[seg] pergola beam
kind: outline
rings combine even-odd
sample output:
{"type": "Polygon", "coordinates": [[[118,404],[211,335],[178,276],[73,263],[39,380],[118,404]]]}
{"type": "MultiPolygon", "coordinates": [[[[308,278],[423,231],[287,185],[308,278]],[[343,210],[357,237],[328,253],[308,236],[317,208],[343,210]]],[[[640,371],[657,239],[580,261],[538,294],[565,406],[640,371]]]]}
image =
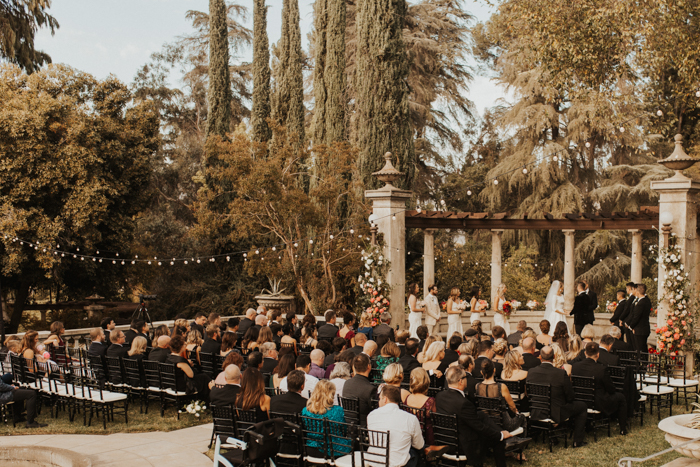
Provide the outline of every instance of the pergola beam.
{"type": "Polygon", "coordinates": [[[573,220],[567,219],[542,219],[470,218],[436,217],[432,216],[414,215],[415,211],[407,211],[406,216],[406,228],[438,229],[477,230],[567,230],[652,230],[658,227],[658,218],[629,218],[591,219],[581,218],[573,220]]]}

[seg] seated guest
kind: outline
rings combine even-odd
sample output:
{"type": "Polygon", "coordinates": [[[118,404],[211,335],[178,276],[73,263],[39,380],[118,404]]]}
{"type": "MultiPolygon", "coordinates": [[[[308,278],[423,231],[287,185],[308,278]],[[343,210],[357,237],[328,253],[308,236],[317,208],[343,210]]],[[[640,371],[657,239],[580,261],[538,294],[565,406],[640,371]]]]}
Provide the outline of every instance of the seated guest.
{"type": "Polygon", "coordinates": [[[493,340],[504,339],[508,340],[507,339],[507,337],[506,332],[504,328],[500,326],[494,326],[491,331],[493,340]]]}
{"type": "Polygon", "coordinates": [[[623,340],[623,335],[621,330],[616,326],[610,326],[609,333],[615,340],[610,348],[610,352],[617,355],[617,351],[630,351],[634,350],[631,345],[623,340]]]}
{"type": "Polygon", "coordinates": [[[572,371],[572,375],[592,377],[595,379],[595,409],[608,416],[616,414],[619,424],[621,435],[627,435],[627,403],[624,395],[616,390],[606,365],[599,362],[599,347],[597,343],[593,342],[588,342],[585,347],[585,351],[586,359],[573,365],[572,371]]]}
{"type": "MultiPolygon", "coordinates": [[[[181,336],[185,339],[190,330],[188,327],[189,325],[186,320],[182,319],[177,319],[179,320],[175,320],[174,325],[172,331],[170,335],[171,339],[175,336],[181,336]]],[[[205,335],[203,330],[199,335],[205,335]]],[[[199,328],[194,329],[199,332],[199,328]]]]}
{"type": "Polygon", "coordinates": [[[108,349],[106,355],[109,357],[120,357],[124,358],[128,356],[128,351],[131,349],[125,345],[126,340],[122,331],[118,330],[115,330],[110,333],[111,344],[108,349]]]}
{"type": "Polygon", "coordinates": [[[271,329],[269,326],[265,326],[260,329],[257,341],[258,347],[262,346],[262,344],[267,343],[274,343],[274,337],[271,329]]]}
{"type": "Polygon", "coordinates": [[[436,342],[441,340],[440,336],[436,335],[435,336],[431,335],[426,338],[421,351],[420,350],[416,358],[417,358],[418,362],[422,364],[425,360],[425,356],[432,343],[436,342]]]}
{"type": "Polygon", "coordinates": [[[108,347],[104,342],[105,337],[103,328],[93,328],[90,332],[91,345],[88,350],[88,354],[100,355],[98,356],[105,357],[108,347]]]}
{"type": "Polygon", "coordinates": [[[410,374],[413,370],[413,369],[421,367],[421,365],[418,361],[416,357],[418,353],[419,340],[415,338],[410,338],[406,340],[405,349],[405,354],[399,358],[398,362],[402,367],[406,373],[410,374]]]}
{"type": "Polygon", "coordinates": [[[261,368],[261,372],[268,375],[273,373],[278,364],[278,355],[275,344],[271,342],[267,342],[260,346],[263,359],[263,363],[261,368]]]}
{"type": "Polygon", "coordinates": [[[342,351],[336,358],[335,362],[328,366],[325,370],[324,379],[330,379],[330,376],[337,363],[341,362],[345,362],[351,365],[353,360],[355,356],[351,349],[342,351]]]}
{"type": "Polygon", "coordinates": [[[466,388],[466,395],[472,400],[474,400],[476,384],[480,381],[476,379],[473,374],[474,372],[475,359],[470,354],[464,354],[459,356],[458,365],[464,370],[467,379],[466,388]]]}
{"type": "Polygon", "coordinates": [[[130,325],[130,329],[124,331],[125,341],[124,345],[130,348],[132,342],[134,338],[142,334],[143,329],[146,324],[145,320],[133,319],[130,325]]]}
{"type": "Polygon", "coordinates": [[[256,309],[250,308],[246,310],[245,318],[240,321],[238,328],[238,334],[244,336],[250,328],[254,325],[254,321],[256,314],[256,309]]]}
{"type": "Polygon", "coordinates": [[[355,355],[359,355],[363,350],[363,348],[368,339],[366,334],[361,333],[356,333],[354,339],[355,345],[350,349],[355,355]]]}
{"type": "Polygon", "coordinates": [[[54,321],[50,326],[50,333],[47,339],[43,343],[44,346],[52,345],[56,347],[65,347],[65,343],[62,337],[65,332],[65,328],[64,324],[60,321],[54,321]]]}
{"type": "Polygon", "coordinates": [[[402,396],[403,403],[409,407],[417,409],[424,409],[427,415],[426,420],[419,420],[424,426],[424,431],[426,435],[426,441],[429,445],[434,443],[434,436],[433,432],[432,421],[430,417],[430,413],[434,413],[436,409],[435,404],[435,398],[428,396],[428,389],[430,385],[430,381],[429,376],[425,370],[421,368],[415,368],[410,375],[410,394],[406,397],[402,396]]]}
{"type": "MultiPolygon", "coordinates": [[[[536,333],[530,328],[528,328],[524,331],[518,347],[513,348],[519,351],[524,356],[523,342],[525,339],[530,338],[535,342],[536,349],[538,344],[536,339],[537,337],[536,333]]],[[[538,357],[538,352],[535,350],[534,355],[538,357]]]]}
{"type": "Polygon", "coordinates": [[[134,359],[138,361],[142,361],[144,359],[145,355],[146,348],[147,342],[145,338],[141,336],[137,336],[132,342],[131,347],[127,354],[130,359],[134,359]]]}
{"type": "Polygon", "coordinates": [[[300,344],[311,347],[316,348],[318,341],[317,342],[318,332],[315,324],[306,324],[301,331],[301,337],[300,344]]]}
{"type": "Polygon", "coordinates": [[[322,420],[345,423],[346,421],[343,408],[333,403],[335,398],[335,387],[330,381],[324,380],[320,380],[300,415],[314,420],[303,420],[305,428],[312,432],[308,434],[307,447],[310,448],[312,455],[322,457],[325,455],[339,457],[352,451],[352,446],[346,441],[342,441],[333,436],[341,430],[331,424],[329,439],[326,452],[322,453],[323,446],[321,433],[325,432],[323,427],[322,420]]]}
{"type": "Polygon", "coordinates": [[[595,338],[595,331],[592,325],[588,324],[582,329],[580,337],[582,338],[584,349],[587,342],[593,342],[595,338]]]}
{"type": "Polygon", "coordinates": [[[222,385],[216,384],[211,388],[210,397],[210,403],[215,406],[234,406],[238,395],[241,389],[241,373],[239,367],[236,365],[232,364],[227,366],[225,370],[221,373],[224,377],[226,383],[222,385]]]}
{"type": "Polygon", "coordinates": [[[401,401],[405,400],[410,394],[410,392],[404,389],[401,389],[401,386],[404,376],[403,370],[400,364],[396,363],[392,363],[386,367],[382,375],[384,383],[379,386],[378,391],[378,395],[382,391],[384,387],[388,386],[392,386],[400,389],[401,391],[401,401]]]}
{"type": "MultiPolygon", "coordinates": [[[[319,381],[318,379],[310,375],[309,373],[311,365],[311,361],[309,356],[305,354],[302,354],[297,357],[295,365],[295,369],[305,373],[305,382],[302,396],[308,398],[310,397],[319,381]]],[[[279,389],[283,391],[287,391],[287,379],[285,378],[280,381],[279,389]]]]}
{"type": "Polygon", "coordinates": [[[511,436],[509,432],[501,430],[485,413],[476,410],[475,406],[469,398],[465,396],[466,383],[467,379],[464,370],[459,366],[453,366],[447,369],[445,377],[449,389],[441,391],[436,395],[436,411],[442,414],[457,414],[459,446],[462,453],[466,455],[468,464],[472,466],[483,466],[482,451],[489,448],[493,449],[497,467],[505,467],[506,463],[505,456],[505,440],[511,436]]]}
{"type": "Polygon", "coordinates": [[[171,338],[165,334],[164,336],[160,336],[156,342],[157,346],[151,350],[147,358],[150,361],[156,361],[164,364],[167,358],[170,353],[170,349],[169,349],[171,338]]]}
{"type": "Polygon", "coordinates": [[[352,369],[350,363],[346,362],[337,362],[334,367],[331,373],[329,378],[331,383],[335,384],[336,392],[336,397],[334,403],[339,406],[339,397],[343,397],[343,390],[345,382],[352,377],[352,369]]]}
{"type": "Polygon", "coordinates": [[[608,334],[606,334],[601,337],[600,342],[599,355],[598,362],[608,366],[620,366],[620,357],[610,352],[615,341],[615,338],[608,334]]]}
{"type": "Polygon", "coordinates": [[[518,410],[506,385],[495,381],[495,368],[494,364],[491,360],[485,359],[482,364],[481,372],[484,377],[484,380],[476,385],[476,396],[491,398],[502,398],[505,402],[508,408],[512,414],[518,414],[518,410]]]}
{"type": "MultiPolygon", "coordinates": [[[[464,340],[468,342],[471,341],[478,343],[481,340],[477,330],[474,329],[470,327],[470,328],[465,331],[464,336],[464,340]]],[[[495,337],[494,340],[496,340],[495,337]]]]}
{"type": "Polygon", "coordinates": [[[353,330],[353,325],[356,319],[354,314],[350,312],[346,312],[343,316],[343,327],[338,331],[338,336],[346,340],[346,348],[351,348],[356,345],[355,340],[355,333],[353,330]]]}
{"type": "Polygon", "coordinates": [[[193,369],[191,362],[184,357],[186,352],[184,339],[180,336],[176,336],[171,339],[170,346],[171,354],[166,358],[166,363],[175,365],[176,387],[177,391],[183,391],[189,394],[199,394],[204,400],[208,399],[210,378],[206,374],[196,373],[193,369]]]}
{"type": "Polygon", "coordinates": [[[310,354],[311,364],[309,374],[319,379],[323,379],[325,375],[325,372],[323,368],[324,364],[325,356],[323,351],[317,348],[313,350],[310,354]]]}
{"type": "Polygon", "coordinates": [[[221,341],[219,355],[225,357],[228,353],[234,349],[237,339],[237,334],[230,332],[225,332],[221,337],[221,341]]]}
{"type": "Polygon", "coordinates": [[[295,331],[294,327],[291,323],[287,322],[282,327],[282,332],[283,334],[280,340],[280,344],[288,344],[292,346],[296,355],[297,351],[297,341],[293,336],[295,331]]]}
{"type": "Polygon", "coordinates": [[[261,370],[263,361],[262,353],[258,351],[250,352],[248,356],[246,368],[253,368],[261,370]]]}
{"type": "Polygon", "coordinates": [[[225,371],[230,365],[234,365],[239,368],[239,372],[244,365],[244,361],[242,356],[237,352],[230,352],[224,360],[222,367],[222,371],[218,373],[218,374],[213,384],[220,385],[224,385],[227,383],[225,377],[225,371]]]}
{"type": "Polygon", "coordinates": [[[325,362],[326,356],[332,355],[333,351],[333,345],[330,341],[324,340],[319,340],[316,345],[316,349],[321,350],[324,354],[324,363],[321,364],[321,368],[325,366],[325,362]]]}
{"type": "MultiPolygon", "coordinates": [[[[395,342],[389,341],[382,347],[380,354],[375,361],[375,368],[381,372],[390,364],[398,362],[400,355],[400,351],[395,342]]],[[[378,385],[381,381],[381,377],[377,377],[373,382],[378,385]]]]}
{"type": "Polygon", "coordinates": [[[211,312],[208,316],[207,320],[210,327],[212,325],[218,327],[221,335],[224,329],[221,318],[219,313],[213,312],[211,312]]]}
{"type": "Polygon", "coordinates": [[[220,327],[211,324],[206,327],[206,337],[201,347],[201,352],[213,354],[217,355],[220,354],[221,347],[220,336],[220,327]]]}
{"type": "Polygon", "coordinates": [[[111,344],[110,333],[115,329],[116,325],[114,319],[110,317],[104,317],[101,321],[100,327],[103,329],[105,336],[104,342],[108,348],[111,344]]]}
{"type": "Polygon", "coordinates": [[[245,411],[255,411],[256,419],[258,423],[269,419],[270,405],[271,398],[264,393],[264,380],[262,375],[258,369],[248,367],[243,374],[241,387],[235,403],[236,407],[245,411]]]}
{"type": "Polygon", "coordinates": [[[287,384],[288,392],[272,397],[270,404],[270,412],[277,414],[300,414],[306,406],[308,400],[301,395],[304,388],[305,380],[305,373],[299,370],[292,370],[287,376],[287,384]]]}
{"type": "Polygon", "coordinates": [[[549,334],[551,329],[551,325],[549,321],[545,319],[541,321],[539,325],[541,333],[537,337],[537,342],[543,346],[551,345],[553,339],[549,334]]]}
{"type": "Polygon", "coordinates": [[[363,348],[363,352],[361,352],[370,358],[370,359],[376,355],[378,348],[376,342],[372,341],[373,340],[368,340],[365,344],[363,348]]]}
{"type": "Polygon", "coordinates": [[[346,381],[343,387],[343,397],[348,398],[355,398],[359,399],[360,423],[362,426],[366,426],[368,415],[372,406],[372,399],[376,399],[377,393],[376,386],[373,385],[369,379],[371,368],[370,358],[363,354],[359,354],[353,361],[353,367],[355,376],[346,381]]]}
{"type": "Polygon", "coordinates": [[[325,368],[334,363],[338,355],[346,349],[348,348],[347,341],[341,337],[335,337],[331,343],[331,347],[328,352],[322,348],[317,345],[317,348],[324,350],[325,355],[325,359],[323,363],[322,367],[325,368]]]}
{"type": "Polygon", "coordinates": [[[407,330],[402,330],[400,331],[396,331],[395,335],[396,339],[396,344],[399,349],[400,353],[401,358],[405,353],[405,345],[407,340],[410,336],[410,332],[407,330]]]}
{"type": "Polygon", "coordinates": [[[325,323],[318,328],[318,339],[330,341],[334,338],[338,336],[338,332],[339,330],[335,323],[336,323],[336,312],[329,309],[324,314],[325,319],[325,323]]]}
{"type": "Polygon", "coordinates": [[[430,376],[434,375],[438,379],[442,378],[443,374],[439,369],[440,365],[442,364],[442,360],[445,356],[445,343],[443,342],[436,341],[429,346],[424,359],[424,363],[422,364],[422,368],[427,371],[430,376]]]}
{"type": "Polygon", "coordinates": [[[418,347],[420,353],[424,350],[424,345],[425,341],[428,337],[429,336],[428,327],[424,325],[420,325],[416,331],[417,338],[419,339],[419,342],[418,347]]]}
{"type": "Polygon", "coordinates": [[[554,343],[551,346],[554,353],[554,357],[553,364],[555,368],[563,369],[568,373],[566,374],[570,376],[572,367],[569,363],[567,363],[565,355],[558,344],[554,343]]]}
{"type": "Polygon", "coordinates": [[[232,317],[227,320],[226,327],[226,332],[237,334],[239,327],[240,323],[240,319],[235,317],[232,317]]]}
{"type": "Polygon", "coordinates": [[[520,381],[526,379],[528,372],[522,369],[522,365],[524,364],[524,360],[521,354],[517,350],[512,350],[507,353],[505,357],[505,362],[503,370],[501,374],[501,379],[508,381],[520,381]]]}
{"type": "Polygon", "coordinates": [[[531,337],[528,337],[523,340],[522,345],[523,351],[522,355],[524,363],[522,366],[522,370],[528,371],[533,368],[541,364],[541,361],[535,355],[536,340],[531,337]]]}
{"type": "Polygon", "coordinates": [[[294,354],[286,354],[279,358],[278,363],[272,373],[272,387],[279,388],[280,383],[289,373],[295,369],[295,365],[296,357],[294,354]]]}
{"type": "Polygon", "coordinates": [[[448,366],[457,361],[459,357],[459,353],[457,351],[462,342],[461,336],[455,336],[450,337],[447,348],[445,350],[444,356],[442,359],[440,364],[437,369],[443,374],[444,374],[448,367],[448,366]]]}
{"type": "Polygon", "coordinates": [[[369,313],[363,312],[361,315],[360,320],[356,334],[362,333],[366,336],[368,340],[373,340],[373,327],[371,323],[372,318],[369,313]]]}
{"type": "Polygon", "coordinates": [[[391,320],[392,318],[390,312],[384,311],[380,316],[380,320],[381,324],[378,325],[374,328],[373,333],[374,340],[376,341],[378,346],[381,348],[389,341],[395,341],[395,334],[394,330],[391,326],[391,320]]]}
{"type": "Polygon", "coordinates": [[[494,355],[493,362],[499,363],[503,365],[505,361],[505,356],[509,349],[509,346],[507,341],[503,339],[497,339],[493,344],[492,350],[494,351],[494,355]]]}
{"type": "Polygon", "coordinates": [[[269,327],[273,337],[273,342],[278,346],[282,345],[281,344],[281,339],[283,335],[282,329],[282,325],[278,323],[271,323],[269,327]]]}
{"type": "MultiPolygon", "coordinates": [[[[475,361],[475,377],[480,378],[482,377],[480,370],[482,367],[484,360],[493,360],[494,353],[492,349],[493,345],[490,341],[481,341],[478,346],[478,350],[479,354],[475,361]]],[[[499,363],[494,363],[495,371],[499,374],[501,374],[503,370],[503,365],[499,363]]]]}
{"type": "Polygon", "coordinates": [[[527,322],[524,320],[520,320],[517,325],[517,330],[509,335],[507,338],[507,342],[511,348],[515,348],[521,344],[519,344],[523,334],[527,328],[527,322]]]}
{"type": "MultiPolygon", "coordinates": [[[[580,447],[585,445],[584,439],[587,414],[587,406],[585,402],[575,400],[575,394],[570,380],[566,372],[553,366],[554,353],[551,347],[545,346],[540,353],[542,364],[530,370],[526,381],[533,384],[550,385],[551,389],[551,403],[549,416],[555,423],[560,424],[568,419],[572,419],[574,423],[574,447],[580,447]]],[[[547,418],[537,408],[531,407],[531,419],[536,420],[547,418]]]]}
{"type": "Polygon", "coordinates": [[[476,339],[477,341],[486,340],[490,340],[493,338],[492,337],[483,332],[481,320],[474,320],[471,324],[471,329],[472,329],[477,332],[476,333],[476,339]]]}
{"type": "Polygon", "coordinates": [[[197,312],[194,320],[190,325],[190,330],[196,330],[200,332],[200,335],[205,336],[205,329],[204,327],[207,322],[207,315],[202,312],[197,312]]]}
{"type": "Polygon", "coordinates": [[[569,364],[572,364],[583,359],[583,346],[582,339],[577,335],[573,335],[569,340],[568,348],[570,349],[566,352],[565,356],[569,364]]]}
{"type": "Polygon", "coordinates": [[[14,401],[13,416],[14,422],[19,424],[22,420],[22,413],[26,400],[26,428],[39,428],[46,427],[47,424],[40,423],[35,420],[36,414],[36,407],[38,392],[33,389],[17,388],[16,386],[8,384],[0,380],[0,404],[4,405],[14,401]]]}
{"type": "Polygon", "coordinates": [[[259,351],[259,344],[257,343],[260,331],[258,327],[252,326],[248,330],[243,338],[241,345],[241,348],[246,352],[259,351]]]}
{"type": "Polygon", "coordinates": [[[557,343],[565,355],[569,350],[569,342],[570,336],[569,336],[567,324],[564,322],[558,322],[555,327],[555,329],[552,338],[552,343],[557,343]]]}
{"type": "MultiPolygon", "coordinates": [[[[478,355],[478,342],[474,340],[468,340],[459,346],[458,353],[461,355],[471,355],[475,360],[478,355]]],[[[501,342],[505,339],[497,339],[501,342]]]]}
{"type": "Polygon", "coordinates": [[[167,325],[163,324],[155,328],[153,338],[152,340],[156,344],[159,337],[164,335],[168,336],[170,335],[170,331],[167,325]]]}

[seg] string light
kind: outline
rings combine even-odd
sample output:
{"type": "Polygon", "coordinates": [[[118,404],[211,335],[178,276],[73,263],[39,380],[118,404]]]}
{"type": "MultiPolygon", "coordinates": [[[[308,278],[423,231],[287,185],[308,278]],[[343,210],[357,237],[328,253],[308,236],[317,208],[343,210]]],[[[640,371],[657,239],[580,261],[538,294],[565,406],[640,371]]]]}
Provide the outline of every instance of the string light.
{"type": "Polygon", "coordinates": [[[620,133],[624,133],[625,131],[624,127],[620,127],[619,129],[620,133]]]}
{"type": "Polygon", "coordinates": [[[586,149],[587,148],[590,148],[591,147],[591,143],[587,141],[585,144],[586,149]]]}
{"type": "Polygon", "coordinates": [[[498,185],[499,182],[498,179],[494,179],[493,183],[495,184],[493,185],[498,185]]]}
{"type": "Polygon", "coordinates": [[[552,158],[553,161],[556,162],[558,161],[558,156],[556,155],[555,154],[552,158]]]}
{"type": "Polygon", "coordinates": [[[525,167],[523,167],[522,172],[523,174],[527,174],[528,173],[528,169],[525,167]]]}
{"type": "Polygon", "coordinates": [[[663,114],[662,110],[657,110],[656,114],[660,117],[664,115],[663,114]]]}

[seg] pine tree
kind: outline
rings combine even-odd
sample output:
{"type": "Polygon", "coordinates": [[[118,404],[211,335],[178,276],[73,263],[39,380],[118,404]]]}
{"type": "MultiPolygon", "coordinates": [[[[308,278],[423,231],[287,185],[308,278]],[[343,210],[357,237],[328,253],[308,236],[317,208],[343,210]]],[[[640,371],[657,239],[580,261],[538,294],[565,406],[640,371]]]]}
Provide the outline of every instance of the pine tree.
{"type": "Polygon", "coordinates": [[[270,68],[269,64],[270,58],[268,37],[266,29],[267,25],[265,0],[254,0],[254,7],[253,69],[253,102],[251,118],[255,142],[268,142],[271,137],[271,131],[266,119],[270,117],[270,68]]]}
{"type": "Polygon", "coordinates": [[[277,49],[279,63],[278,61],[276,68],[273,116],[280,124],[287,126],[288,134],[297,136],[299,144],[303,144],[305,137],[305,131],[304,127],[305,115],[303,88],[301,34],[299,22],[300,18],[298,0],[284,0],[282,14],[282,33],[277,49]]]}
{"type": "Polygon", "coordinates": [[[209,30],[210,34],[208,108],[207,136],[212,135],[218,135],[225,137],[230,128],[231,120],[231,87],[229,65],[228,34],[227,21],[227,10],[224,0],[210,0],[209,4],[210,20],[209,30]]]}
{"type": "Polygon", "coordinates": [[[406,174],[404,179],[397,184],[402,187],[411,188],[415,171],[415,153],[409,115],[409,91],[407,81],[409,70],[409,63],[402,35],[407,6],[405,0],[366,0],[361,2],[357,16],[357,42],[355,84],[357,109],[354,118],[357,129],[355,142],[360,151],[358,164],[360,175],[366,188],[377,187],[379,182],[370,174],[383,167],[383,156],[387,151],[393,154],[395,167],[406,174]]]}

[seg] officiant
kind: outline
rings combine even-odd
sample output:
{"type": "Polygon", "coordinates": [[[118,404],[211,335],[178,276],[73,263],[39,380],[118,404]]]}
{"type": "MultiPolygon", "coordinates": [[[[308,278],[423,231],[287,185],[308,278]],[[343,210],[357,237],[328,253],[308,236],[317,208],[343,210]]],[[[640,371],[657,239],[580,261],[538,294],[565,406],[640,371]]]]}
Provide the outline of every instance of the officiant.
{"type": "Polygon", "coordinates": [[[569,315],[574,316],[574,325],[576,334],[580,336],[582,329],[588,324],[593,324],[595,319],[593,310],[591,308],[590,300],[589,296],[586,292],[586,285],[582,282],[578,282],[576,286],[577,288],[577,293],[572,310],[569,315]]]}

